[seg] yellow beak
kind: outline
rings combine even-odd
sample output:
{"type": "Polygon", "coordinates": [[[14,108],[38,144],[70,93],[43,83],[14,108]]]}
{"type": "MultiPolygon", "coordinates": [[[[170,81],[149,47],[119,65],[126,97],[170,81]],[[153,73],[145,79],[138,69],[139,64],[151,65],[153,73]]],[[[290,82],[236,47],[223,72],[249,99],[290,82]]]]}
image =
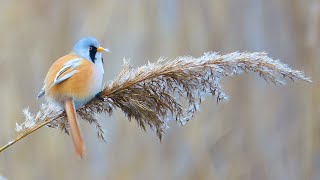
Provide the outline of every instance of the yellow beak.
{"type": "Polygon", "coordinates": [[[99,47],[98,49],[97,47],[97,52],[101,52],[105,51],[106,52],[110,52],[110,50],[108,49],[102,48],[104,47],[99,47]]]}

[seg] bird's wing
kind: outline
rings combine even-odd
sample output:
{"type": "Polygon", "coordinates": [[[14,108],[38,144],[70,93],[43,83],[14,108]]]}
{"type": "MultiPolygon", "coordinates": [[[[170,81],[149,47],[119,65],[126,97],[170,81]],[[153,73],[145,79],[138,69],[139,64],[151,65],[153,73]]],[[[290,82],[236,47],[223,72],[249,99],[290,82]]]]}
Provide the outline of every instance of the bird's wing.
{"type": "Polygon", "coordinates": [[[43,86],[42,90],[40,92],[37,97],[37,99],[40,99],[45,93],[45,86],[43,86]]]}
{"type": "Polygon", "coordinates": [[[82,58],[77,58],[72,60],[71,60],[65,63],[62,68],[58,71],[52,84],[50,88],[68,79],[78,72],[76,68],[80,66],[82,58]],[[67,73],[64,73],[70,69],[71,71],[67,73]]]}

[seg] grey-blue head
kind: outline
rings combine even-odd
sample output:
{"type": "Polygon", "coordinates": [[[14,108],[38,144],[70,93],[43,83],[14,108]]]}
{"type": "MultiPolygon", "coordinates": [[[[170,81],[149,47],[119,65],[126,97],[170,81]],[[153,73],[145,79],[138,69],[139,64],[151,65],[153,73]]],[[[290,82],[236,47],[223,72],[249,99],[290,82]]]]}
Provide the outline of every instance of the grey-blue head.
{"type": "Polygon", "coordinates": [[[81,39],[74,45],[73,50],[73,52],[79,56],[88,60],[90,60],[94,63],[96,59],[100,59],[102,58],[102,54],[100,53],[104,52],[102,51],[109,52],[109,50],[104,48],[100,46],[100,44],[97,39],[96,39],[92,37],[86,37],[81,39]]]}

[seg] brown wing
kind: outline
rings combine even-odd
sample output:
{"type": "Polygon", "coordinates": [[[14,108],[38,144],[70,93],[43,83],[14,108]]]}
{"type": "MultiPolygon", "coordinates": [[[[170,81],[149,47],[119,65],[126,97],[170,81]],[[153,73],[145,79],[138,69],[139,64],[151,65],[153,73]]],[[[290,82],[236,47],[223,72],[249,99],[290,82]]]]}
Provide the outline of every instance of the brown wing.
{"type": "Polygon", "coordinates": [[[66,64],[71,63],[70,62],[80,58],[78,55],[69,54],[59,59],[53,64],[48,73],[45,82],[45,94],[50,97],[56,99],[60,96],[74,97],[80,99],[84,98],[89,94],[90,89],[88,89],[89,85],[92,81],[93,77],[94,64],[87,60],[81,58],[80,64],[75,68],[71,67],[67,68],[66,64]]]}

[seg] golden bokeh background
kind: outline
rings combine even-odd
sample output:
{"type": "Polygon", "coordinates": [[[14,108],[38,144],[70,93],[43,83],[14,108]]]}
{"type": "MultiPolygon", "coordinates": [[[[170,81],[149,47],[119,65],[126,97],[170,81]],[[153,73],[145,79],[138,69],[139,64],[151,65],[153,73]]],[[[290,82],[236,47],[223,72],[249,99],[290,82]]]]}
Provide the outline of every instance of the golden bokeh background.
{"type": "Polygon", "coordinates": [[[75,1],[21,0],[0,0],[0,6],[0,131],[0,146],[15,137],[15,123],[23,121],[22,109],[28,107],[35,113],[44,100],[38,101],[35,97],[40,90],[47,71],[54,60],[69,52],[75,41],[84,36],[94,36],[101,41],[102,45],[111,49],[113,53],[105,55],[105,81],[113,79],[121,69],[123,57],[130,58],[133,66],[139,66],[149,61],[155,61],[160,57],[174,58],[183,55],[201,56],[204,52],[213,51],[224,53],[239,51],[264,51],[312,77],[313,83],[299,82],[280,87],[267,83],[256,74],[252,73],[223,80],[224,88],[230,98],[229,102],[216,104],[215,99],[210,97],[202,104],[201,111],[184,128],[172,122],[161,144],[153,131],[143,132],[134,121],[129,123],[120,110],[112,116],[102,115],[98,117],[105,130],[107,140],[106,144],[96,138],[95,128],[82,120],[81,124],[87,147],[87,157],[81,161],[75,156],[70,137],[55,129],[43,128],[0,154],[0,175],[8,179],[159,179],[220,179],[224,180],[271,179],[287,180],[320,179],[320,88],[319,84],[320,72],[320,0],[180,0],[135,0],[75,1]]]}

